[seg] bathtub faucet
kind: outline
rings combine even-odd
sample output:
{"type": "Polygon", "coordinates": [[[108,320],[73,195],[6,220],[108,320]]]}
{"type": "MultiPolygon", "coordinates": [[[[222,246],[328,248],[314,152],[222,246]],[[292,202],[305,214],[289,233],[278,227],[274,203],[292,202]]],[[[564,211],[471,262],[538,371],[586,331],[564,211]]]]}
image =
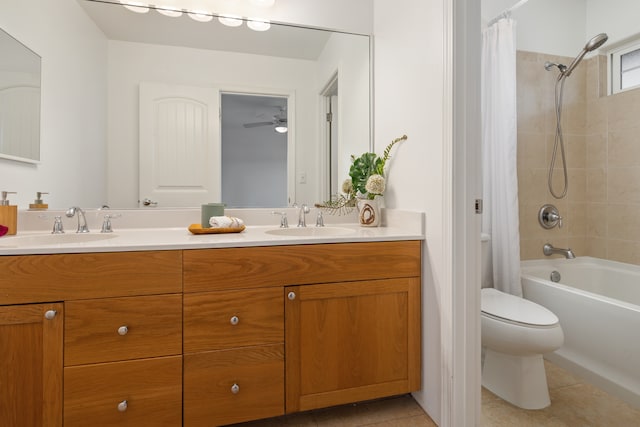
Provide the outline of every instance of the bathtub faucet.
{"type": "Polygon", "coordinates": [[[570,248],[565,249],[561,248],[556,248],[551,245],[552,244],[546,243],[543,247],[543,251],[544,255],[549,256],[553,255],[554,254],[560,254],[564,255],[567,259],[573,259],[575,258],[575,254],[573,252],[570,248]]]}

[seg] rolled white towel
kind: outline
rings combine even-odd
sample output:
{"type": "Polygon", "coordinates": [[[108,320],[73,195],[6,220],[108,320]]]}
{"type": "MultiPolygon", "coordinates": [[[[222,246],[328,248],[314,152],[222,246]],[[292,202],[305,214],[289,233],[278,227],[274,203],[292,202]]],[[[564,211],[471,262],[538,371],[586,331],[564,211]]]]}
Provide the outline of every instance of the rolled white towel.
{"type": "Polygon", "coordinates": [[[209,223],[212,228],[240,228],[245,223],[241,219],[236,217],[222,216],[214,216],[210,218],[209,223]]]}

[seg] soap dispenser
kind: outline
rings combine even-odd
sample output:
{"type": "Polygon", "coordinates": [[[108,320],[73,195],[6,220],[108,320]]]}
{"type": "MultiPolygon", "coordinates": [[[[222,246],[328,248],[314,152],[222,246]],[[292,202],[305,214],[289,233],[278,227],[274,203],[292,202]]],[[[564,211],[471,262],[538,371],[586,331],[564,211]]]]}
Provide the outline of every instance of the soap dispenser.
{"type": "Polygon", "coordinates": [[[29,204],[29,209],[32,210],[44,210],[48,209],[48,204],[44,203],[42,199],[42,195],[46,194],[50,194],[47,192],[39,192],[35,193],[37,194],[36,198],[33,203],[29,204]]]}
{"type": "Polygon", "coordinates": [[[17,231],[17,206],[8,204],[11,203],[7,199],[7,194],[16,194],[16,192],[1,191],[2,198],[0,201],[0,224],[8,228],[7,235],[15,235],[17,231]]]}

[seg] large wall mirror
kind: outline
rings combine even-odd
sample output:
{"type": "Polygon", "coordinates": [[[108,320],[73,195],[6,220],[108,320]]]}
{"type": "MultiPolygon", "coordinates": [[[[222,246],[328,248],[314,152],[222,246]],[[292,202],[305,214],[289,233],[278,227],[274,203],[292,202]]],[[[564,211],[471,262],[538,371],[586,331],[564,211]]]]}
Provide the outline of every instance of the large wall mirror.
{"type": "MultiPolygon", "coordinates": [[[[350,156],[371,150],[371,121],[370,36],[271,23],[266,31],[253,31],[245,20],[231,21],[238,26],[223,25],[217,16],[176,13],[167,10],[126,8],[118,1],[78,0],[79,4],[105,35],[108,43],[107,97],[108,203],[113,208],[196,206],[203,202],[221,201],[232,207],[281,207],[296,203],[312,203],[324,200],[339,190],[341,181],[348,176],[350,156]],[[276,161],[268,155],[240,157],[248,171],[235,178],[233,184],[223,183],[222,162],[239,156],[224,156],[224,135],[234,135],[234,140],[253,139],[253,144],[264,144],[283,122],[289,128],[284,135],[286,148],[278,150],[284,157],[285,179],[271,180],[266,175],[276,161]],[[287,188],[275,191],[277,198],[254,202],[246,197],[234,197],[224,201],[224,194],[244,193],[276,181],[287,188]],[[221,101],[226,94],[244,95],[259,102],[254,105],[245,105],[231,116],[221,101]],[[264,102],[265,98],[285,100],[285,107],[264,102]],[[263,126],[246,126],[255,123],[267,123],[263,126]],[[271,162],[266,167],[259,159],[271,162]]],[[[236,165],[224,164],[228,170],[236,165]]]]}
{"type": "Polygon", "coordinates": [[[32,163],[37,163],[40,159],[40,111],[41,61],[39,56],[9,34],[0,29],[0,158],[32,163]]]}

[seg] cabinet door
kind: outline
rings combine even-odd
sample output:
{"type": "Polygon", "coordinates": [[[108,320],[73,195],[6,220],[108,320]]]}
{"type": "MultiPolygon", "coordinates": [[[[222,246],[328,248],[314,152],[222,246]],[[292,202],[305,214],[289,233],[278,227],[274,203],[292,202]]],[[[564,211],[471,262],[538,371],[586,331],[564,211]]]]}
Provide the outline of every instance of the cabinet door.
{"type": "Polygon", "coordinates": [[[47,427],[62,426],[62,375],[63,305],[59,303],[49,304],[10,306],[0,307],[0,411],[0,425],[14,427],[47,427]]]}
{"type": "Polygon", "coordinates": [[[197,353],[184,356],[184,427],[217,426],[282,415],[284,411],[284,346],[279,344],[218,351],[197,353]]]}
{"type": "Polygon", "coordinates": [[[286,379],[286,409],[287,413],[388,396],[414,391],[420,389],[420,278],[404,278],[286,287],[285,291],[286,379]]]}

